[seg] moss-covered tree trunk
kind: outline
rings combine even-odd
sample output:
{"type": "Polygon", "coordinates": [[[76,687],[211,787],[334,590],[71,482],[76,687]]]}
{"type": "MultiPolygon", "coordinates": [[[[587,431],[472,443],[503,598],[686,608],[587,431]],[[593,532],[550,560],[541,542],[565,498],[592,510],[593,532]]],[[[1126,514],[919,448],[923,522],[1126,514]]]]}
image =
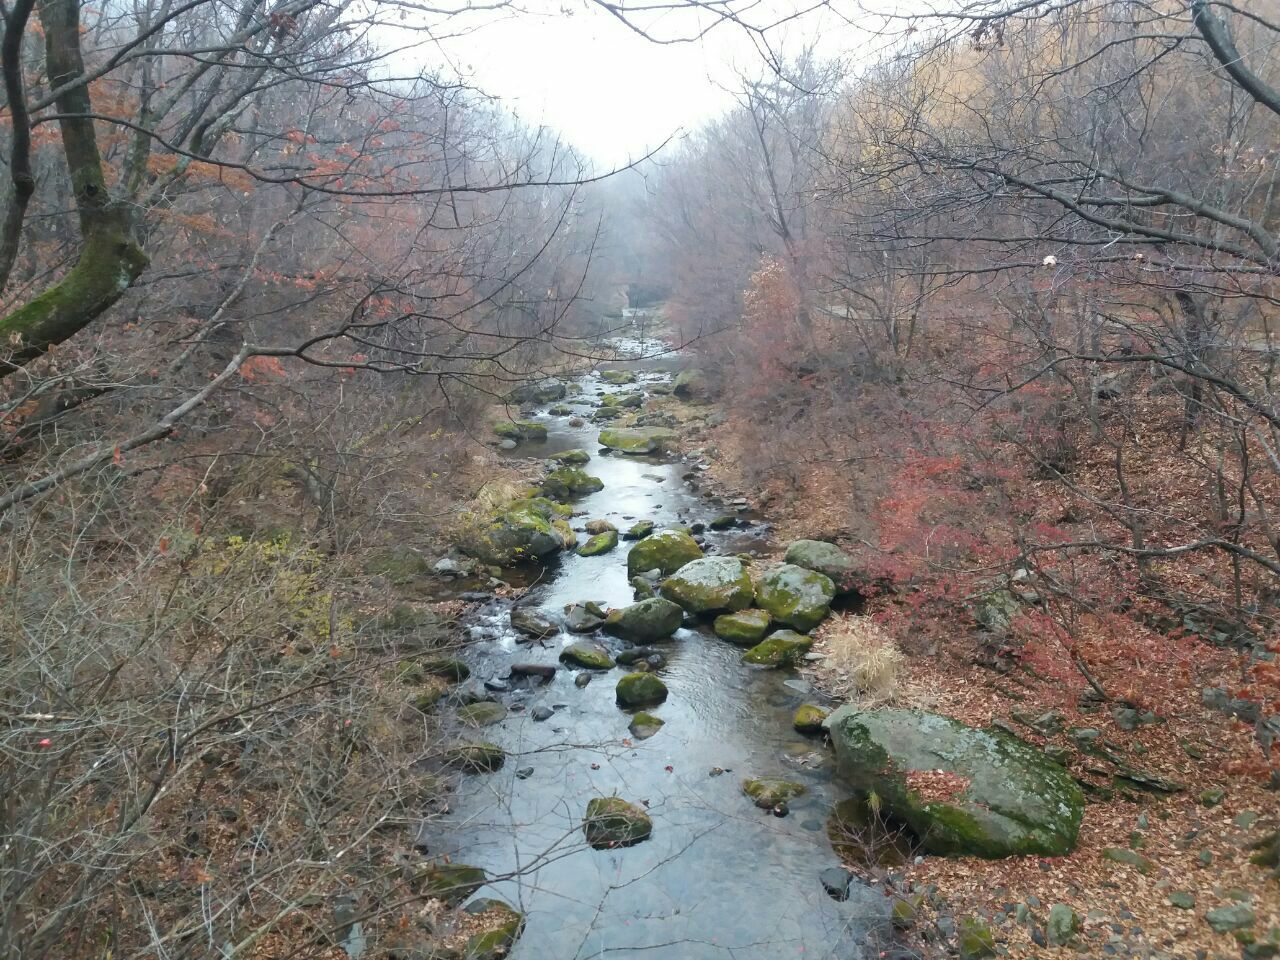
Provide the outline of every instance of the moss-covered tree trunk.
{"type": "Polygon", "coordinates": [[[54,91],[62,90],[56,100],[63,146],[79,217],[82,247],[77,264],[55,285],[0,320],[0,341],[12,350],[7,363],[0,367],[0,378],[81,330],[114,304],[139,276],[149,261],[134,238],[130,208],[113,200],[107,188],[95,133],[88,85],[80,81],[85,69],[80,46],[79,0],[40,0],[38,11],[45,36],[49,83],[54,91]]]}

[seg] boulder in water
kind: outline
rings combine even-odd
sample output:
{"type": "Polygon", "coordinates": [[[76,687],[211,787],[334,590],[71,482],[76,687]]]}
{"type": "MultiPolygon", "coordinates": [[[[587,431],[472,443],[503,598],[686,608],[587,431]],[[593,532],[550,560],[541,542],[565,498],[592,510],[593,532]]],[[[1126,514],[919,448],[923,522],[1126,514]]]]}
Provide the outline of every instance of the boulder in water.
{"type": "Polygon", "coordinates": [[[664,725],[664,721],[650,713],[642,711],[634,714],[629,725],[629,731],[636,740],[645,740],[655,735],[664,725]]]}
{"type": "Polygon", "coordinates": [[[743,662],[759,666],[778,667],[789,667],[797,663],[813,644],[813,638],[788,630],[780,630],[747,651],[742,657],[743,662]]]}
{"type": "Polygon", "coordinates": [[[774,620],[799,631],[808,631],[817,626],[829,614],[829,606],[835,594],[835,587],[832,581],[823,574],[792,564],[784,563],[771,568],[762,577],[756,587],[756,601],[758,606],[770,613],[774,620]]]}
{"type": "Polygon", "coordinates": [[[803,784],[778,778],[745,779],[742,784],[743,792],[752,799],[757,807],[768,809],[784,804],[806,793],[807,789],[803,784]]]}
{"type": "Polygon", "coordinates": [[[596,519],[588,522],[585,526],[586,532],[591,535],[595,535],[611,531],[617,531],[617,527],[611,522],[605,519],[596,519]]]}
{"type": "Polygon", "coordinates": [[[506,718],[508,712],[506,707],[499,703],[491,701],[480,701],[460,708],[457,712],[458,719],[465,725],[475,727],[494,725],[506,718]]]}
{"type": "Polygon", "coordinates": [[[616,530],[608,530],[590,537],[587,542],[578,548],[577,552],[579,556],[588,557],[604,554],[616,548],[619,542],[619,536],[616,530]]]}
{"type": "Polygon", "coordinates": [[[666,700],[668,693],[667,688],[661,679],[648,672],[634,672],[625,675],[618,681],[615,694],[617,704],[625,709],[637,709],[659,705],[666,700]]]}
{"type": "Polygon", "coordinates": [[[742,562],[735,557],[703,557],[684,564],[662,584],[661,594],[691,612],[698,614],[741,610],[750,606],[754,598],[754,587],[742,562]]]}
{"type": "Polygon", "coordinates": [[[688,563],[703,557],[703,552],[691,535],[683,530],[669,529],[653,534],[637,543],[629,552],[627,560],[628,566],[628,575],[634,577],[653,569],[659,570],[661,575],[669,576],[688,563]]]}
{"type": "Polygon", "coordinates": [[[629,540],[642,540],[649,536],[653,533],[655,526],[654,520],[644,520],[637,522],[630,527],[624,535],[624,539],[629,540]]]}
{"type": "Polygon", "coordinates": [[[557,500],[564,500],[574,496],[578,496],[596,492],[603,489],[604,483],[597,477],[588,475],[581,467],[566,465],[551,471],[541,483],[541,491],[547,496],[557,500]]]}
{"type": "Polygon", "coordinates": [[[767,611],[756,609],[745,609],[737,612],[719,615],[715,620],[713,627],[716,635],[738,646],[752,647],[759,643],[765,636],[773,619],[767,611]]]}
{"type": "Polygon", "coordinates": [[[824,724],[834,744],[839,772],[856,789],[877,794],[886,812],[910,827],[928,852],[946,855],[971,855],[989,858],[1028,855],[1059,856],[1070,852],[1075,844],[1083,811],[1083,792],[1068,772],[1029,744],[998,729],[978,730],[941,715],[903,708],[859,709],[849,704],[835,711],[824,724]]]}
{"type": "Polygon", "coordinates": [[[493,431],[499,437],[517,441],[526,440],[545,441],[548,432],[546,426],[532,421],[501,421],[494,426],[493,431]]]}
{"type": "Polygon", "coordinates": [[[572,509],[544,497],[535,497],[513,502],[490,520],[474,525],[461,536],[459,545],[463,551],[487,564],[510,566],[522,561],[543,557],[565,548],[566,542],[576,542],[573,532],[562,520],[572,509]]]}
{"type": "Polygon", "coordinates": [[[505,761],[505,753],[502,748],[490,742],[485,741],[460,745],[449,749],[443,756],[443,760],[446,765],[466,773],[492,772],[501,768],[505,761]]]}
{"type": "Polygon", "coordinates": [[[663,639],[670,636],[681,626],[683,618],[682,608],[670,601],[660,597],[652,597],[622,608],[611,610],[606,620],[606,628],[627,638],[639,642],[663,639]]]}
{"type": "Polygon", "coordinates": [[[566,384],[554,378],[547,378],[536,382],[521,384],[508,393],[506,400],[510,403],[550,403],[564,398],[568,391],[566,384]]]}
{"type": "Polygon", "coordinates": [[[586,839],[589,845],[595,849],[608,849],[633,845],[648,839],[652,832],[652,820],[642,807],[615,796],[594,798],[588,803],[583,825],[586,839]]]}
{"type": "Polygon", "coordinates": [[[627,454],[642,455],[655,453],[671,447],[678,439],[678,434],[672,429],[660,427],[645,427],[641,428],[610,428],[601,430],[598,441],[602,446],[627,454]]]}
{"type": "Polygon", "coordinates": [[[564,648],[558,657],[561,661],[571,665],[593,670],[608,670],[613,668],[615,664],[608,651],[598,644],[586,643],[575,643],[564,648]]]}
{"type": "Polygon", "coordinates": [[[607,370],[600,373],[601,379],[607,383],[613,385],[622,385],[635,383],[637,378],[634,372],[623,370],[607,370]]]}
{"type": "Polygon", "coordinates": [[[510,612],[510,621],[513,628],[522,633],[535,639],[546,639],[559,633],[560,627],[556,621],[546,614],[532,607],[526,606],[516,606],[510,612]]]}
{"type": "Polygon", "coordinates": [[[803,704],[796,711],[793,718],[793,725],[797,732],[808,735],[820,734],[823,730],[823,725],[828,716],[828,712],[819,706],[812,704],[803,704]]]}
{"type": "Polygon", "coordinates": [[[553,455],[550,459],[560,464],[576,466],[580,466],[590,461],[591,457],[585,450],[575,449],[553,455]]]}

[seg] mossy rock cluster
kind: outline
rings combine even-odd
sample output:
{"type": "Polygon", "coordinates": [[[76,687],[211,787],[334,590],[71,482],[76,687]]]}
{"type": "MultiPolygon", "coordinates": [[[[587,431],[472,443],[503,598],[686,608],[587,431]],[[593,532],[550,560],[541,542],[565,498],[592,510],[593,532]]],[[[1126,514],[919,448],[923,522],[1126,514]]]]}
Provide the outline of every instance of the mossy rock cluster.
{"type": "Polygon", "coordinates": [[[609,849],[634,845],[648,839],[652,833],[652,820],[642,807],[616,797],[596,797],[588,802],[583,822],[584,834],[589,845],[595,849],[609,849]]]}
{"type": "Polygon", "coordinates": [[[563,465],[550,472],[542,481],[540,489],[545,496],[559,501],[600,491],[604,488],[603,482],[597,477],[589,475],[579,466],[563,465]]]}
{"type": "Polygon", "coordinates": [[[657,568],[663,576],[670,576],[686,564],[703,557],[702,549],[688,532],[680,529],[667,529],[652,534],[636,543],[629,552],[627,560],[628,576],[635,576],[657,568]]]}
{"type": "Polygon", "coordinates": [[[910,828],[928,852],[945,855],[969,855],[990,858],[1027,855],[1060,856],[1069,853],[1075,845],[1084,806],[1082,789],[1065,769],[1022,740],[998,729],[980,730],[936,714],[901,708],[862,710],[848,704],[834,712],[824,724],[834,744],[839,772],[857,790],[878,795],[884,811],[910,828]],[[945,798],[922,796],[911,787],[908,775],[916,771],[950,773],[953,791],[945,798]]]}
{"type": "Polygon", "coordinates": [[[624,675],[618,682],[615,693],[617,705],[625,709],[640,709],[661,704],[667,699],[668,691],[664,682],[652,673],[635,672],[624,675]]]}
{"type": "Polygon", "coordinates": [[[798,631],[806,632],[815,628],[828,614],[835,595],[835,586],[831,579],[820,573],[793,564],[785,563],[775,566],[764,573],[756,587],[756,604],[770,614],[775,621],[798,631]]]}
{"type": "Polygon", "coordinates": [[[692,613],[701,614],[741,610],[750,606],[754,598],[754,587],[744,565],[736,557],[703,557],[684,564],[662,584],[661,594],[692,613]]]}
{"type": "Polygon", "coordinates": [[[548,556],[576,544],[576,536],[564,518],[572,512],[571,508],[545,497],[534,497],[514,501],[494,516],[463,531],[458,545],[464,552],[488,564],[504,567],[548,556]]]}
{"type": "Polygon", "coordinates": [[[757,666],[774,667],[790,667],[799,662],[812,646],[813,638],[790,630],[779,630],[743,654],[743,662],[757,666]]]}
{"type": "MultiPolygon", "coordinates": [[[[661,427],[636,427],[632,428],[610,428],[601,430],[598,441],[602,446],[625,454],[640,455],[654,454],[671,448],[679,440],[679,435],[672,429],[661,427]]],[[[597,415],[603,411],[597,411],[597,415]]]]}

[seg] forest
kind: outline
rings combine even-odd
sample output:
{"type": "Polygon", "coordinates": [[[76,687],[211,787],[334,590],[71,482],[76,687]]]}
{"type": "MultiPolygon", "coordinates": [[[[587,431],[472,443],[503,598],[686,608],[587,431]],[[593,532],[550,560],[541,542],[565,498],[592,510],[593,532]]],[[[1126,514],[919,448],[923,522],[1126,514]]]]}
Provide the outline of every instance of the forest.
{"type": "Polygon", "coordinates": [[[1053,957],[1260,958],[1280,956],[1280,6],[1278,0],[876,0],[587,0],[552,11],[509,3],[295,0],[1,0],[0,334],[0,960],[158,958],[382,960],[1053,957]],[[719,115],[609,164],[451,69],[450,37],[486,53],[486,27],[536,17],[587,17],[658,52],[735,37],[751,54],[733,64],[719,115]]]}

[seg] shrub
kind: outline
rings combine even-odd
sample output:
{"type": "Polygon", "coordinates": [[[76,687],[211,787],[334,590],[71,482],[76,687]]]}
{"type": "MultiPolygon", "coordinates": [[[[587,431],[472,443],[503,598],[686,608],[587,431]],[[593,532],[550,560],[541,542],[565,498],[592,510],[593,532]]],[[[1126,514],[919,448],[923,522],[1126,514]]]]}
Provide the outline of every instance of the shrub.
{"type": "Polygon", "coordinates": [[[830,672],[835,693],[855,698],[864,703],[888,702],[896,695],[903,655],[887,632],[871,618],[866,616],[849,616],[832,622],[824,639],[827,657],[825,664],[830,672]]]}

